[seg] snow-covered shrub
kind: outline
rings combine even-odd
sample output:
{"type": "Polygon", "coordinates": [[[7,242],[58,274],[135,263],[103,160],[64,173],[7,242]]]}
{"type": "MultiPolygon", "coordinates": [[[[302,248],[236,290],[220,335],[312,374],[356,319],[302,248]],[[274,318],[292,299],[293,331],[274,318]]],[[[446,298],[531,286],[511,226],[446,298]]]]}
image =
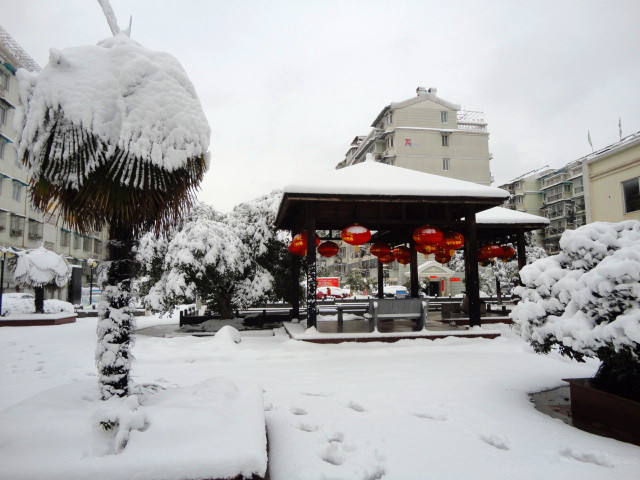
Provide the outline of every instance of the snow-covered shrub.
{"type": "Polygon", "coordinates": [[[275,192],[236,206],[229,214],[223,215],[204,203],[196,204],[180,226],[159,236],[149,233],[142,238],[138,246],[137,258],[142,267],[138,288],[147,305],[154,310],[169,311],[176,305],[195,301],[198,296],[211,308],[217,311],[225,318],[232,318],[235,309],[246,308],[274,298],[277,284],[283,291],[287,282],[281,278],[286,276],[289,256],[284,241],[278,237],[274,224],[280,197],[279,193],[275,192]]]}
{"type": "Polygon", "coordinates": [[[521,276],[524,286],[516,288],[516,292],[522,299],[513,312],[513,319],[518,324],[521,335],[540,353],[547,353],[556,345],[562,354],[580,361],[587,357],[598,357],[602,364],[595,378],[599,385],[627,396],[640,399],[640,221],[626,221],[617,224],[598,222],[565,232],[560,241],[561,253],[537,261],[521,270],[521,276]]]}
{"type": "MultiPolygon", "coordinates": [[[[2,315],[10,315],[26,313],[30,314],[35,313],[35,309],[34,298],[20,298],[13,296],[3,295],[2,310],[2,315]]],[[[67,302],[55,299],[44,300],[44,313],[75,313],[75,310],[72,304],[67,302]]]]}

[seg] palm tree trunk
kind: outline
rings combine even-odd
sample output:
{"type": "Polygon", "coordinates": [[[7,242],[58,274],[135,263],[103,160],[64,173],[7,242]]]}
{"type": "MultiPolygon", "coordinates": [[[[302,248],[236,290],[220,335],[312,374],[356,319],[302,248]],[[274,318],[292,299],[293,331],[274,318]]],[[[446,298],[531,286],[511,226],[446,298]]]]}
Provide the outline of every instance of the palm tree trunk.
{"type": "Polygon", "coordinates": [[[130,306],[131,294],[131,279],[134,259],[133,248],[135,243],[133,230],[130,225],[120,223],[113,218],[109,228],[108,258],[109,262],[106,282],[104,284],[102,300],[99,307],[99,319],[97,331],[98,341],[96,356],[102,398],[106,400],[113,396],[123,397],[129,395],[130,386],[131,350],[133,343],[132,335],[134,326],[134,321],[130,306]]]}
{"type": "Polygon", "coordinates": [[[34,287],[35,301],[34,299],[35,307],[35,313],[44,313],[44,287],[34,287]]]}

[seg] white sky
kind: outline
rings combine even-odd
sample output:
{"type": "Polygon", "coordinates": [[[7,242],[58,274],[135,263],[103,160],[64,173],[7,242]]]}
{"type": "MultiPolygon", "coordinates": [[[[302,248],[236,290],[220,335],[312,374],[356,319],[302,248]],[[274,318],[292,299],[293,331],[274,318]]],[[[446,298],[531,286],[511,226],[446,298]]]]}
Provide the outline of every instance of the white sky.
{"type": "MultiPolygon", "coordinates": [[[[618,140],[618,118],[622,119],[623,136],[640,130],[640,27],[640,2],[634,0],[438,1],[284,1],[110,0],[123,29],[133,15],[132,37],[149,48],[170,52],[178,58],[193,81],[211,125],[212,164],[198,197],[222,210],[320,170],[332,169],[343,157],[353,137],[367,133],[374,118],[385,105],[414,96],[416,86],[437,87],[439,96],[468,110],[482,110],[489,125],[493,173],[496,185],[545,164],[557,167],[591,152],[586,136],[589,129],[595,150],[618,140]]],[[[42,67],[48,62],[48,49],[93,44],[111,34],[97,0],[0,0],[0,23],[42,67]]]]}

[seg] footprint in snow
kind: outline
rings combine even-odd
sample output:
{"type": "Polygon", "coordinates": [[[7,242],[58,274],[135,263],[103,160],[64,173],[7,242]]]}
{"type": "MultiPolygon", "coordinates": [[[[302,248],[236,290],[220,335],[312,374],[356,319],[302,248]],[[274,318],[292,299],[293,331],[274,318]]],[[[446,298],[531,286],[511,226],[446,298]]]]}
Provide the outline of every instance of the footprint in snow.
{"type": "Polygon", "coordinates": [[[333,442],[340,443],[344,442],[345,434],[342,432],[335,432],[335,433],[327,438],[327,439],[330,443],[333,442]]]}
{"type": "Polygon", "coordinates": [[[271,403],[267,403],[265,404],[264,405],[264,410],[265,412],[273,410],[273,404],[271,403]]]}
{"type": "Polygon", "coordinates": [[[415,417],[427,419],[437,421],[444,421],[448,420],[448,419],[447,415],[443,414],[437,414],[426,412],[417,412],[413,414],[415,417]]]}
{"type": "Polygon", "coordinates": [[[571,459],[586,463],[589,463],[605,467],[611,468],[615,466],[615,464],[610,457],[599,452],[585,451],[570,448],[569,446],[560,451],[560,454],[565,457],[571,459]]]}
{"type": "Polygon", "coordinates": [[[349,401],[348,408],[349,408],[355,411],[360,412],[365,412],[366,410],[361,404],[351,401],[350,403],[349,401]]]}
{"type": "Polygon", "coordinates": [[[302,395],[310,396],[323,397],[328,397],[332,395],[330,393],[316,392],[301,392],[302,395]]]}
{"type": "Polygon", "coordinates": [[[307,415],[308,413],[305,409],[297,407],[290,407],[290,411],[295,415],[307,415]]]}
{"type": "Polygon", "coordinates": [[[307,432],[314,432],[318,430],[320,428],[316,425],[315,425],[304,423],[300,423],[297,428],[302,431],[307,432]]]}
{"type": "Polygon", "coordinates": [[[489,435],[481,435],[481,439],[486,443],[498,449],[506,451],[510,449],[507,439],[494,434],[489,435]]]}

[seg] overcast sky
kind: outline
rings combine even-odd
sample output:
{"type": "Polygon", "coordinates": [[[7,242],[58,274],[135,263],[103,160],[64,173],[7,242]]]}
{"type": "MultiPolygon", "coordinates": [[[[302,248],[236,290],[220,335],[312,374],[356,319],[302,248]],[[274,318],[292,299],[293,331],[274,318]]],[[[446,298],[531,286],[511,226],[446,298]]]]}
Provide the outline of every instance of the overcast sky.
{"type": "MultiPolygon", "coordinates": [[[[371,123],[386,104],[414,97],[416,86],[437,87],[439,96],[468,110],[483,111],[490,130],[491,167],[496,186],[532,169],[548,164],[554,168],[592,152],[586,137],[589,130],[595,150],[619,140],[618,119],[622,120],[623,136],[640,130],[640,0],[469,1],[284,1],[110,0],[122,29],[133,15],[132,38],[151,49],[166,51],[178,57],[196,87],[211,127],[212,164],[198,197],[224,211],[239,203],[317,171],[326,171],[342,160],[353,137],[369,132],[371,123]]],[[[0,0],[0,23],[42,67],[48,62],[48,50],[95,43],[111,34],[97,0],[0,0]]]]}

